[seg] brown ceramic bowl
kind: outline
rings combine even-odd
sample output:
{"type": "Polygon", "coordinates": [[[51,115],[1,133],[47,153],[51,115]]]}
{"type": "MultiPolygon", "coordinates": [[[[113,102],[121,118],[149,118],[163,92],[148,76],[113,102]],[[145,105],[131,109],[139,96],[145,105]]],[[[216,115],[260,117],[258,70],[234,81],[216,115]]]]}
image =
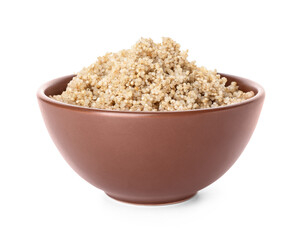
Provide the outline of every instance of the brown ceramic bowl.
{"type": "Polygon", "coordinates": [[[93,185],[103,190],[110,196],[118,200],[135,203],[146,204],[158,204],[182,201],[189,198],[205,187],[217,180],[233,165],[246,146],[254,130],[261,111],[265,94],[263,88],[256,83],[243,78],[225,74],[220,75],[227,77],[229,82],[236,81],[242,90],[256,92],[254,97],[241,103],[212,109],[168,112],[131,112],[94,109],[65,104],[49,98],[50,95],[60,94],[66,87],[73,75],[62,77],[51,81],[43,85],[39,90],[37,95],[40,107],[47,129],[55,144],[67,162],[80,176],[93,185]]]}

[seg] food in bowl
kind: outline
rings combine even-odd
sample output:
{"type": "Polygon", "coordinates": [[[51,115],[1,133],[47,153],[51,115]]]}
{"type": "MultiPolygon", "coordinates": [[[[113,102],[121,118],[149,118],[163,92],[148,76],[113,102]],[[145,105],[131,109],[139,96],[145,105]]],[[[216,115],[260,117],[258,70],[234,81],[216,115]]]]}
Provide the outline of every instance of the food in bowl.
{"type": "Polygon", "coordinates": [[[228,82],[226,77],[221,77],[216,70],[210,71],[203,67],[198,67],[195,63],[187,60],[188,55],[186,51],[181,51],[179,44],[169,38],[163,38],[162,43],[155,43],[150,39],[141,38],[131,49],[121,51],[117,53],[108,53],[102,57],[99,57],[95,63],[77,73],[68,84],[66,89],[62,93],[51,96],[54,99],[66,103],[85,107],[109,110],[132,111],[179,111],[212,108],[229,105],[235,103],[239,103],[254,96],[254,91],[249,91],[245,92],[240,90],[236,81],[228,82]]]}
{"type": "Polygon", "coordinates": [[[142,39],[129,50],[123,50],[118,53],[109,53],[99,58],[97,62],[79,72],[78,74],[61,77],[46,83],[39,89],[37,95],[40,108],[47,128],[56,146],[70,166],[84,179],[115,199],[131,203],[146,204],[161,204],[178,202],[186,200],[221,177],[235,162],[243,151],[252,135],[257,123],[265,97],[265,92],[259,84],[241,77],[210,71],[187,60],[187,52],[181,52],[179,45],[169,38],[164,38],[162,43],[155,44],[151,39],[142,39]]]}

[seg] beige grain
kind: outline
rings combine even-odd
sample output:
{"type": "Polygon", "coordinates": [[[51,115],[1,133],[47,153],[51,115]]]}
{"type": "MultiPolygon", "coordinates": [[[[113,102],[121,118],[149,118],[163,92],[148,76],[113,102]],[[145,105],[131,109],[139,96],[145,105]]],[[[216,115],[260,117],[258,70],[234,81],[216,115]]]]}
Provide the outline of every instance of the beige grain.
{"type": "Polygon", "coordinates": [[[253,92],[244,92],[240,90],[236,82],[232,82],[229,86],[226,86],[227,79],[217,74],[216,70],[210,71],[203,67],[199,67],[194,63],[187,60],[187,51],[181,51],[179,44],[169,38],[163,38],[162,43],[155,43],[150,39],[141,38],[131,49],[121,51],[117,53],[107,53],[104,57],[99,57],[95,63],[77,73],[77,74],[69,83],[66,90],[60,95],[51,96],[52,98],[62,102],[92,108],[131,111],[179,111],[186,110],[218,107],[240,102],[254,96],[253,92]]]}

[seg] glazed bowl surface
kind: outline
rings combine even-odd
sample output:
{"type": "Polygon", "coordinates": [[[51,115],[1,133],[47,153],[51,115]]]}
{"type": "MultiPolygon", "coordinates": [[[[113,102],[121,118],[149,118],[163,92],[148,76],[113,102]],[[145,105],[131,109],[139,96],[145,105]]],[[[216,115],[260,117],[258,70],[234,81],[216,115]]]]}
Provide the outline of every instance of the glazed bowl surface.
{"type": "Polygon", "coordinates": [[[135,112],[94,109],[65,104],[52,99],[48,96],[59,94],[66,89],[68,83],[74,75],[64,76],[48,82],[39,88],[37,96],[42,115],[50,135],[61,154],[71,167],[83,178],[115,199],[127,202],[145,204],[161,204],[182,201],[189,198],[222,176],[236,161],[246,146],[256,126],[264,100],[265,92],[259,84],[244,78],[221,73],[222,76],[227,77],[229,83],[235,80],[243,91],[254,91],[255,96],[241,103],[216,108],[185,111],[163,112],[135,112]]]}

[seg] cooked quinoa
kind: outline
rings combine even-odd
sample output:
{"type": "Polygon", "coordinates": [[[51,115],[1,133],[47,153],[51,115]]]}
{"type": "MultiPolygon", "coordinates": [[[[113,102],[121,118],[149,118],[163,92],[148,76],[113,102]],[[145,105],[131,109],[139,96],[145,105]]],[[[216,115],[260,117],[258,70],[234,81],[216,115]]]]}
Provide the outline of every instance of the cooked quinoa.
{"type": "Polygon", "coordinates": [[[212,71],[203,67],[199,67],[193,62],[187,61],[188,51],[181,51],[179,44],[169,38],[163,38],[162,43],[155,43],[150,39],[141,38],[131,49],[121,51],[117,53],[107,53],[104,57],[99,57],[95,63],[86,68],[83,68],[69,83],[65,91],[60,95],[51,96],[53,99],[70,104],[93,108],[113,110],[136,111],[176,111],[196,109],[212,108],[241,102],[254,96],[254,92],[244,92],[240,90],[236,82],[231,82],[231,85],[226,86],[227,79],[218,75],[216,70],[212,71]]]}

